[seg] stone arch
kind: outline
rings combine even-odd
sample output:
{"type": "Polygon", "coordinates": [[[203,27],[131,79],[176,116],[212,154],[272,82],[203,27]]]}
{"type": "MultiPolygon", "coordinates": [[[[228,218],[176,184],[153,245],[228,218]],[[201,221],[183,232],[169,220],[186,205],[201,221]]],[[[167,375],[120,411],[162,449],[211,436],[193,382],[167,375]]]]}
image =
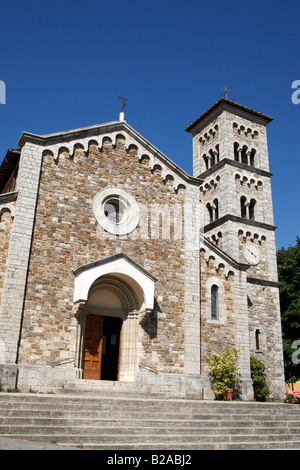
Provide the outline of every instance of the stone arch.
{"type": "Polygon", "coordinates": [[[11,222],[13,218],[13,215],[11,209],[7,207],[3,207],[0,211],[0,223],[2,223],[6,224],[7,220],[9,222],[11,222]]]}
{"type": "Polygon", "coordinates": [[[83,378],[91,378],[87,372],[86,347],[84,347],[92,326],[95,330],[92,336],[100,337],[99,341],[100,359],[99,374],[97,378],[107,380],[134,381],[138,360],[138,340],[139,324],[142,316],[152,311],[154,304],[154,286],[155,278],[125,255],[116,255],[101,261],[84,266],[75,271],[75,284],[74,301],[81,306],[77,311],[77,316],[81,332],[78,352],[79,362],[79,367],[82,371],[83,378]],[[108,352],[103,353],[103,344],[108,344],[107,328],[114,338],[115,344],[118,349],[111,358],[107,358],[108,352]],[[109,379],[106,375],[108,364],[111,359],[113,372],[109,379]],[[103,377],[102,360],[105,365],[103,377]],[[102,342],[104,336],[106,341],[102,342]]]}
{"type": "Polygon", "coordinates": [[[115,147],[124,148],[126,148],[126,136],[120,133],[117,133],[115,139],[115,147]]]}
{"type": "Polygon", "coordinates": [[[80,319],[82,351],[81,356],[83,379],[113,380],[128,381],[134,380],[134,375],[137,368],[137,345],[139,325],[139,311],[141,304],[141,300],[131,284],[127,283],[126,276],[110,275],[102,275],[94,281],[89,290],[87,300],[80,319]],[[95,359],[96,366],[92,363],[95,359]]]}
{"type": "Polygon", "coordinates": [[[74,271],[75,276],[74,297],[73,299],[74,303],[83,302],[87,301],[90,288],[97,279],[108,275],[112,276],[128,284],[135,293],[139,300],[140,304],[140,311],[148,310],[151,311],[154,306],[154,284],[156,280],[151,274],[124,254],[120,254],[80,267],[74,271]]]}
{"type": "Polygon", "coordinates": [[[88,293],[88,296],[86,305],[89,312],[99,312],[108,316],[120,316],[120,318],[125,319],[128,313],[135,310],[140,311],[142,299],[140,295],[135,290],[133,286],[129,284],[126,278],[121,278],[116,275],[103,275],[96,279],[91,286],[88,293]]]}
{"type": "Polygon", "coordinates": [[[212,276],[206,281],[205,288],[205,298],[204,296],[205,304],[204,314],[207,322],[210,323],[214,323],[225,324],[226,320],[225,300],[224,285],[223,281],[218,277],[212,276]],[[212,315],[212,289],[214,285],[217,289],[218,295],[218,299],[217,314],[214,318],[212,315]]]}

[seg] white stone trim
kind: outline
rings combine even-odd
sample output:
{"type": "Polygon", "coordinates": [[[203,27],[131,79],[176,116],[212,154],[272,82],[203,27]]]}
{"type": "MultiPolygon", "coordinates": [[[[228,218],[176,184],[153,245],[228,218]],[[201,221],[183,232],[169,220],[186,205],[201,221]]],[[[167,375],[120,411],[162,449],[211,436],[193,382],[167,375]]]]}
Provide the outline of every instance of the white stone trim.
{"type": "Polygon", "coordinates": [[[225,307],[226,303],[224,297],[224,286],[222,280],[214,276],[207,280],[206,285],[206,295],[205,293],[206,306],[204,312],[207,323],[214,324],[222,324],[222,325],[226,323],[227,317],[225,307]],[[218,288],[218,319],[211,319],[211,287],[216,284],[218,288]]]}
{"type": "Polygon", "coordinates": [[[126,259],[122,257],[113,260],[109,259],[105,262],[88,267],[80,272],[75,278],[74,297],[74,303],[80,301],[87,301],[89,290],[95,280],[105,275],[111,274],[124,280],[131,286],[138,297],[140,301],[141,307],[140,311],[154,308],[154,280],[149,277],[126,259]]]}
{"type": "Polygon", "coordinates": [[[108,232],[115,235],[126,235],[132,232],[138,225],[140,218],[139,206],[133,196],[125,190],[115,187],[106,187],[106,188],[97,193],[93,201],[93,210],[96,220],[103,229],[108,232]],[[119,197],[125,207],[126,217],[118,224],[111,221],[104,215],[104,205],[109,199],[114,197],[119,197]]]}

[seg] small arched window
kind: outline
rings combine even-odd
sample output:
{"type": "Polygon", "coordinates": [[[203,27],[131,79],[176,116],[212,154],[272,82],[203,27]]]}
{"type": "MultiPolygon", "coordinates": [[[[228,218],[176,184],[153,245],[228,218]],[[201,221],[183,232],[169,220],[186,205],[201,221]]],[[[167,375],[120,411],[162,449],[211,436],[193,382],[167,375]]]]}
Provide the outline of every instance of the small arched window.
{"type": "Polygon", "coordinates": [[[215,214],[214,220],[217,220],[219,217],[219,206],[218,199],[214,199],[213,204],[214,202],[215,214]]]}
{"type": "Polygon", "coordinates": [[[206,155],[205,153],[203,156],[203,159],[205,164],[205,168],[208,169],[209,169],[209,160],[207,156],[206,155]]]}
{"type": "Polygon", "coordinates": [[[239,161],[239,145],[236,141],[234,144],[234,157],[235,161],[239,161]]]}
{"type": "Polygon", "coordinates": [[[256,150],[254,149],[252,149],[250,155],[250,166],[254,167],[255,165],[255,158],[256,150]]]}
{"type": "Polygon", "coordinates": [[[240,201],[241,203],[241,217],[246,218],[247,218],[247,214],[246,201],[246,197],[244,196],[242,196],[240,201]]]}
{"type": "Polygon", "coordinates": [[[251,199],[250,202],[247,202],[247,200],[245,196],[242,196],[240,200],[241,206],[241,217],[251,220],[255,220],[255,211],[256,201],[255,199],[251,199]]]}
{"type": "Polygon", "coordinates": [[[217,320],[218,318],[219,311],[218,306],[218,286],[214,284],[211,288],[211,317],[213,320],[217,320]]]}
{"type": "Polygon", "coordinates": [[[210,206],[210,202],[209,204],[208,202],[206,206],[208,211],[209,217],[209,223],[212,223],[214,219],[213,214],[213,209],[211,205],[210,206]]]}
{"type": "Polygon", "coordinates": [[[251,199],[249,206],[249,218],[250,220],[254,220],[254,209],[256,204],[256,200],[255,199],[251,199]]]}
{"type": "Polygon", "coordinates": [[[258,329],[256,329],[255,334],[255,343],[256,351],[259,351],[260,349],[260,330],[258,329]]]}
{"type": "Polygon", "coordinates": [[[248,164],[248,147],[245,145],[244,145],[241,152],[241,162],[245,164],[248,164]]]}

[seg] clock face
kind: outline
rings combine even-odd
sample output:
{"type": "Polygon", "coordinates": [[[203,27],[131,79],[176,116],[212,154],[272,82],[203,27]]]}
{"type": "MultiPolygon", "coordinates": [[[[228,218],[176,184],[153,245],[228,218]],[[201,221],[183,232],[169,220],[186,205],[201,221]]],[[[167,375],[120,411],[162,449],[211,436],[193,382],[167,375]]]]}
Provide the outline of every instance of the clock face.
{"type": "Polygon", "coordinates": [[[261,259],[261,255],[260,250],[258,246],[252,243],[246,243],[243,248],[243,254],[246,261],[251,265],[257,265],[260,263],[261,259]]]}

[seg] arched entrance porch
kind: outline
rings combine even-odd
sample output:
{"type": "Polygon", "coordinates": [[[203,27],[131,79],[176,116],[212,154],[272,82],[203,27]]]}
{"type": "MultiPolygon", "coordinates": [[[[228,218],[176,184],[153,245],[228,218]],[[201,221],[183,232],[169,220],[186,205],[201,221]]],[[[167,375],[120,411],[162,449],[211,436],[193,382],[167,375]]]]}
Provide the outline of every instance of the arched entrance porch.
{"type": "Polygon", "coordinates": [[[83,349],[82,366],[84,379],[105,380],[133,380],[133,375],[136,369],[137,340],[140,305],[139,300],[133,289],[124,278],[120,279],[117,275],[107,275],[99,278],[93,283],[89,291],[82,321],[83,333],[83,349]]]}
{"type": "Polygon", "coordinates": [[[124,255],[119,255],[78,269],[75,273],[75,285],[74,300],[80,307],[77,315],[81,330],[78,353],[79,365],[84,379],[105,380],[134,381],[137,368],[138,334],[140,317],[152,310],[154,299],[154,278],[142,268],[124,255]]]}

